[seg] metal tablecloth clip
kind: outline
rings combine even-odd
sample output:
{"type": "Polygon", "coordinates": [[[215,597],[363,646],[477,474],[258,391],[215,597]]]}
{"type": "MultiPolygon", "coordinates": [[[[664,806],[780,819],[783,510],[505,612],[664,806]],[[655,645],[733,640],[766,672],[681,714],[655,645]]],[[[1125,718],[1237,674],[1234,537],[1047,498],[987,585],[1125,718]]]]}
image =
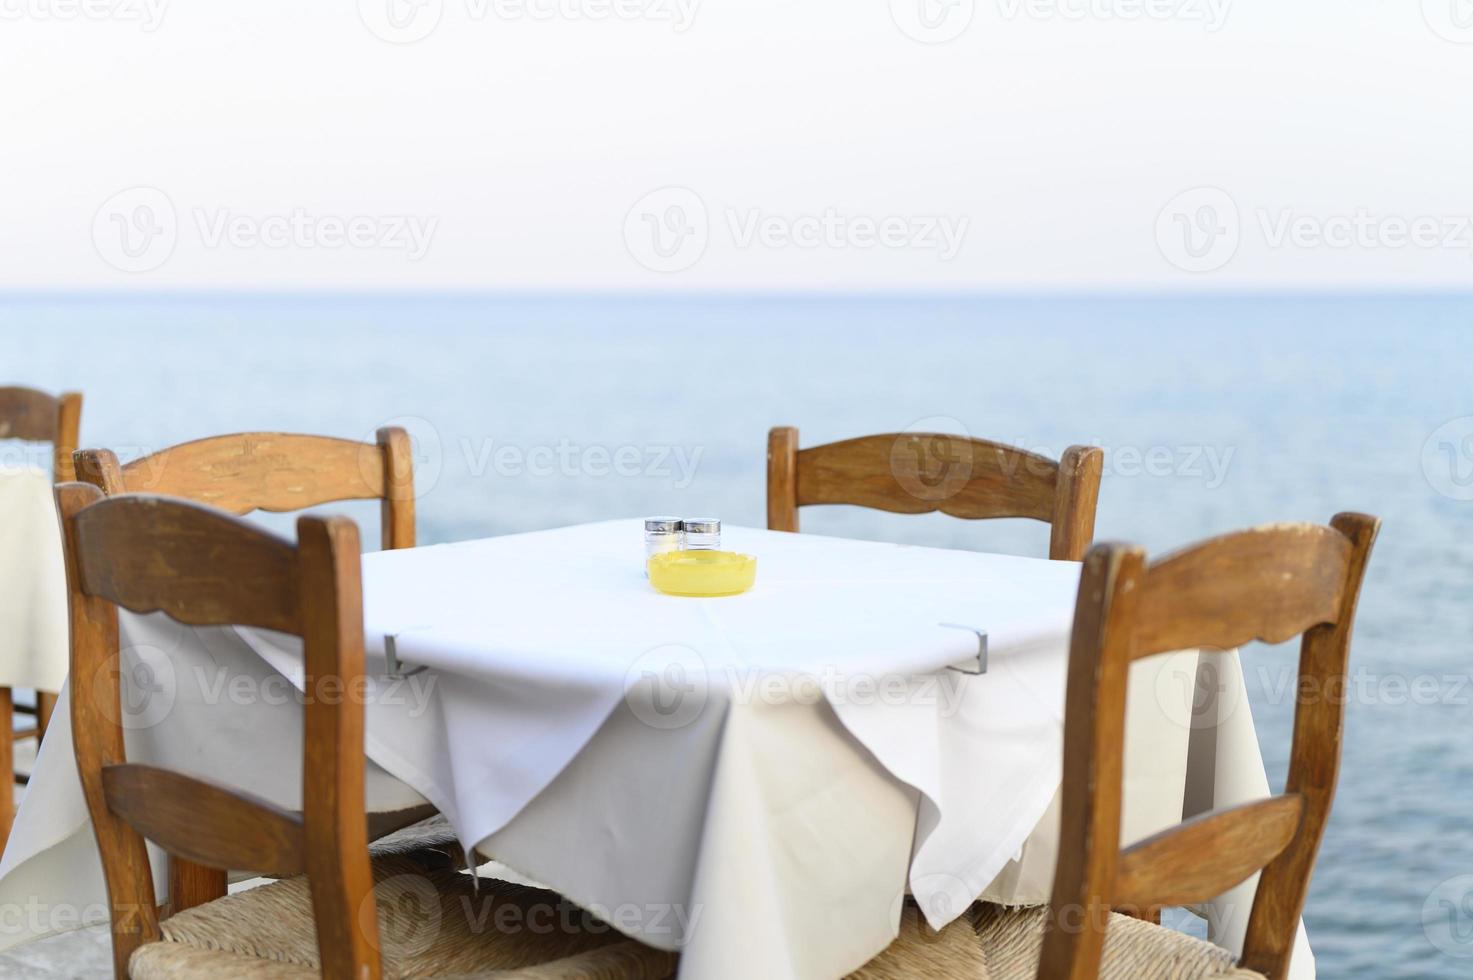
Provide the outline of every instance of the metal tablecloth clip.
{"type": "Polygon", "coordinates": [[[429,668],[423,666],[411,666],[406,670],[406,665],[397,655],[397,634],[384,634],[384,646],[387,665],[387,672],[390,677],[397,678],[410,677],[429,668]]]}
{"type": "Polygon", "coordinates": [[[988,634],[986,630],[979,629],[961,624],[947,623],[941,623],[941,627],[967,630],[975,634],[978,639],[978,650],[975,661],[971,658],[947,666],[948,669],[967,674],[978,675],[986,674],[988,670],[988,634]]]}

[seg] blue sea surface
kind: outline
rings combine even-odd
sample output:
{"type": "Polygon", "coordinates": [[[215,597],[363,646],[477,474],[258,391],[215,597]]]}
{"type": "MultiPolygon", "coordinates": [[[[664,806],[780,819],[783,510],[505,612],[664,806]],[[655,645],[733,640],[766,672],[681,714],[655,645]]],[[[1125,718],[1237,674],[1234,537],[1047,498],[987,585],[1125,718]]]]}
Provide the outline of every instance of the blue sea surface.
{"type": "MultiPolygon", "coordinates": [[[[1305,914],[1323,978],[1416,978],[1473,976],[1473,876],[1473,823],[1473,500],[1473,428],[1473,298],[1450,296],[943,297],[795,296],[364,297],[202,295],[198,296],[0,299],[4,353],[0,382],[85,391],[83,442],[131,456],[217,432],[282,429],[366,438],[382,423],[406,424],[416,436],[421,542],[448,541],[656,512],[717,514],[733,525],[764,523],[765,437],[771,425],[799,425],[804,445],[875,432],[947,427],[1057,455],[1072,443],[1094,443],[1108,452],[1096,538],[1136,541],[1156,551],[1261,521],[1326,520],[1339,510],[1362,510],[1384,518],[1357,621],[1340,790],[1305,914]]],[[[803,512],[805,530],[1042,556],[1048,544],[1045,526],[820,508],[803,512]]],[[[1243,659],[1271,783],[1281,786],[1289,749],[1294,648],[1248,648],[1243,659]]],[[[376,545],[376,508],[361,504],[345,508],[376,545]]],[[[0,443],[0,459],[24,452],[0,443]]]]}

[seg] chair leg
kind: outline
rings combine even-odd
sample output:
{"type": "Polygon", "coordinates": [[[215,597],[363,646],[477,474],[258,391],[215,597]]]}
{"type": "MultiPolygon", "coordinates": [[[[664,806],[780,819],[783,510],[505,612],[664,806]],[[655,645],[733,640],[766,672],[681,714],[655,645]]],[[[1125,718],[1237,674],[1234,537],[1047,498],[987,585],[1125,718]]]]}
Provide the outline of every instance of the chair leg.
{"type": "Polygon", "coordinates": [[[14,791],[15,772],[14,755],[14,711],[12,690],[8,687],[0,687],[0,850],[8,838],[15,814],[14,791]]]}
{"type": "Polygon", "coordinates": [[[171,854],[168,859],[169,900],[168,905],[169,913],[174,914],[224,897],[228,890],[227,871],[202,866],[171,854]]]}
{"type": "Polygon", "coordinates": [[[40,741],[44,736],[58,701],[59,695],[37,691],[36,695],[37,707],[37,733],[38,747],[40,741]]]}

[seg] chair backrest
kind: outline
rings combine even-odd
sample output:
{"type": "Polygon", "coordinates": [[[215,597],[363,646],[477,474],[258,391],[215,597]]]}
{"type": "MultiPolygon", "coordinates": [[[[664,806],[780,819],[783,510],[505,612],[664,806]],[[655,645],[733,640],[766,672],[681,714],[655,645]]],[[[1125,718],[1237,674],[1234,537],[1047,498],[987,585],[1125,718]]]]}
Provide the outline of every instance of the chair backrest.
{"type": "Polygon", "coordinates": [[[65,482],[74,479],[72,455],[78,444],[82,395],[71,391],[57,397],[28,387],[0,387],[0,438],[51,443],[53,448],[53,478],[55,482],[65,482]]]}
{"type": "Polygon", "coordinates": [[[1311,524],[1271,525],[1214,538],[1147,565],[1143,549],[1117,544],[1096,545],[1085,559],[1072,634],[1066,710],[1061,848],[1039,978],[1078,980],[1097,977],[1109,909],[1141,910],[1206,902],[1261,871],[1240,964],[1274,979],[1285,978],[1313,867],[1332,804],[1339,765],[1344,699],[1333,694],[1346,677],[1351,629],[1365,569],[1380,521],[1364,514],[1338,514],[1328,527],[1311,524]],[[1292,752],[1284,794],[1202,815],[1123,850],[1119,847],[1127,681],[1132,662],[1165,652],[1197,648],[1232,649],[1254,640],[1278,644],[1302,633],[1292,752]]]}
{"type": "Polygon", "coordinates": [[[106,499],[94,486],[72,482],[56,488],[65,544],[71,631],[71,716],[77,766],[98,841],[111,909],[115,975],[125,980],[132,951],[161,935],[145,838],[199,865],[220,869],[247,868],[272,875],[308,874],[324,977],[361,979],[380,976],[376,917],[362,914],[373,900],[365,813],[364,662],[359,543],[356,525],[341,517],[300,517],[296,545],[230,515],[187,501],[135,494],[106,499]],[[139,612],[160,611],[189,625],[249,625],[294,634],[303,639],[306,678],[303,813],[299,816],[259,799],[183,773],[127,762],[122,724],[118,606],[139,612]]]}
{"type": "Polygon", "coordinates": [[[965,519],[1017,517],[1044,521],[1051,525],[1049,558],[1081,561],[1092,540],[1103,458],[1100,448],[1071,446],[1059,461],[999,443],[949,434],[908,432],[868,436],[799,450],[797,428],[780,427],[770,430],[768,450],[768,527],[773,530],[798,531],[798,507],[822,504],[848,504],[908,514],[938,511],[965,519]]]}
{"type": "Polygon", "coordinates": [[[257,510],[276,512],[293,511],[330,502],[355,499],[381,499],[382,547],[391,550],[415,545],[415,524],[412,450],[408,434],[400,427],[385,427],[377,431],[375,444],[321,436],[256,432],[204,438],[171,447],[121,465],[110,450],[86,450],[76,453],[76,478],[96,486],[109,496],[121,493],[151,493],[191,499],[239,516],[257,510]]]}

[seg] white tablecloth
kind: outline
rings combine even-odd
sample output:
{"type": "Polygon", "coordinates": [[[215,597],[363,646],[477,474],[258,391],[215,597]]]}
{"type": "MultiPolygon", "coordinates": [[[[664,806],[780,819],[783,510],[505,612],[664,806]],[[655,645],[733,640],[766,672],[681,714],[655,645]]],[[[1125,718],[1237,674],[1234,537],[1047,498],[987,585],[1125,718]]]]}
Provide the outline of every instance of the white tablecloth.
{"type": "MultiPolygon", "coordinates": [[[[608,916],[619,928],[657,946],[683,949],[682,977],[835,977],[857,966],[889,943],[907,884],[932,922],[940,926],[977,896],[1020,905],[1047,902],[1055,853],[1065,662],[1078,565],[728,528],[726,545],[759,555],[758,586],[744,596],[699,601],[655,595],[642,578],[638,522],[625,521],[364,557],[366,628],[374,653],[391,632],[401,659],[434,668],[401,681],[378,677],[369,702],[370,806],[389,810],[427,798],[448,816],[465,842],[608,916]],[[985,676],[944,669],[977,653],[977,636],[957,625],[988,631],[990,654],[985,676]]],[[[302,680],[295,641],[255,630],[190,630],[156,617],[128,617],[124,626],[133,691],[129,751],[136,757],[229,780],[290,807],[300,800],[299,710],[279,679],[302,680]]],[[[1211,657],[1222,678],[1193,724],[1191,697],[1200,658],[1188,652],[1137,667],[1127,747],[1126,840],[1175,824],[1187,810],[1263,797],[1268,790],[1234,654],[1211,657]]],[[[0,872],[0,903],[84,906],[101,898],[68,740],[49,738],[0,872]]],[[[1247,903],[1239,893],[1213,906],[1216,939],[1231,947],[1246,927],[1247,903]]],[[[1302,937],[1294,976],[1313,977],[1313,962],[1302,937]]]]}
{"type": "Polygon", "coordinates": [[[49,474],[33,466],[0,465],[0,686],[37,689],[49,692],[59,692],[68,671],[66,589],[60,536],[49,474]]]}

